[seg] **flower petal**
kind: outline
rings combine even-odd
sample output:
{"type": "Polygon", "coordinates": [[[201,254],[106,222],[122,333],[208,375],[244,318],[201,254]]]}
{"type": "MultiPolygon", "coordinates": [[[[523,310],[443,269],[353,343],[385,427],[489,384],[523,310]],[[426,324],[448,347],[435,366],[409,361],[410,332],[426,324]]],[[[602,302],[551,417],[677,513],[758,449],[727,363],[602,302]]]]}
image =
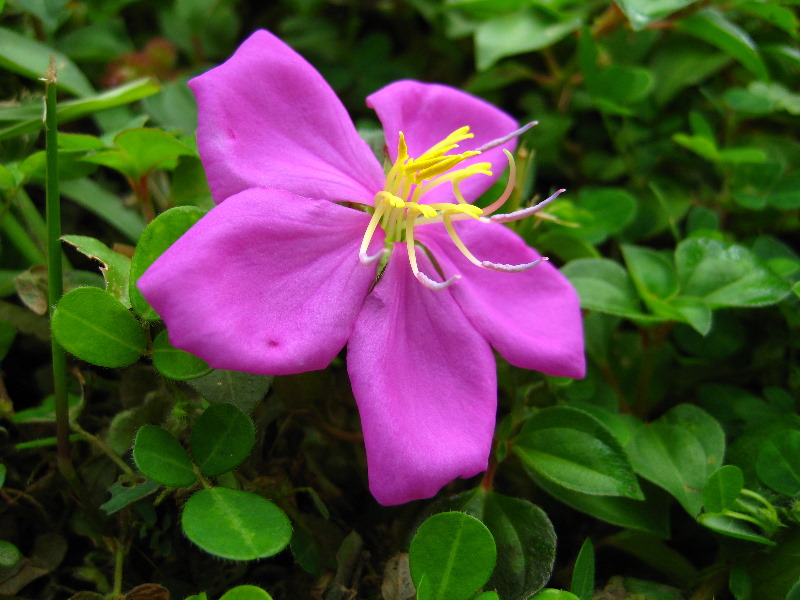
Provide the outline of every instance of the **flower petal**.
{"type": "MultiPolygon", "coordinates": [[[[463,142],[455,152],[477,149],[483,145],[507,135],[518,128],[517,121],[490,103],[457,89],[445,85],[424,83],[410,80],[404,80],[390,84],[367,97],[367,105],[375,110],[383,126],[389,155],[395,161],[400,130],[404,133],[410,156],[416,157],[457,129],[468,125],[475,138],[463,142]]],[[[466,200],[473,201],[486,191],[506,168],[508,163],[502,149],[513,152],[517,141],[511,140],[462,163],[462,167],[477,162],[491,162],[493,176],[476,175],[464,181],[460,186],[466,200]]],[[[441,186],[425,195],[425,203],[453,201],[449,186],[441,186]]]]}
{"type": "MultiPolygon", "coordinates": [[[[346,343],[356,317],[374,279],[375,269],[361,265],[358,258],[360,240],[370,218],[367,214],[322,200],[311,200],[282,191],[258,188],[239,193],[213,209],[160,257],[138,281],[139,288],[167,324],[171,343],[206,360],[214,368],[279,375],[325,368],[346,343]]],[[[380,248],[382,232],[376,232],[374,244],[380,248]]]]}
{"type": "MultiPolygon", "coordinates": [[[[507,273],[478,268],[469,262],[454,244],[441,223],[418,226],[415,231],[418,240],[427,247],[439,263],[446,278],[458,273],[462,276],[449,290],[476,329],[481,332],[497,351],[513,365],[554,375],[581,378],[585,373],[584,339],[578,295],[570,283],[552,264],[544,262],[523,272],[507,273]]],[[[478,259],[504,264],[525,264],[537,260],[541,256],[526,244],[519,236],[504,225],[470,221],[455,223],[456,230],[466,246],[478,259]]]]}
{"type": "Polygon", "coordinates": [[[248,38],[228,61],[188,82],[198,101],[198,144],[214,199],[217,203],[248,188],[261,186],[287,190],[302,196],[339,201],[352,201],[371,204],[375,193],[382,188],[384,180],[382,169],[369,147],[358,135],[344,107],[320,74],[303,58],[271,33],[260,30],[248,38]]]}
{"type": "MultiPolygon", "coordinates": [[[[466,319],[448,290],[431,291],[414,280],[406,255],[406,243],[397,243],[381,280],[365,302],[348,345],[347,364],[353,390],[359,408],[366,447],[370,489],[380,504],[391,505],[433,496],[443,486],[457,477],[470,477],[486,469],[494,427],[497,394],[495,361],[490,347],[466,319]]],[[[421,252],[418,259],[422,271],[435,272],[429,260],[421,252]]]]}

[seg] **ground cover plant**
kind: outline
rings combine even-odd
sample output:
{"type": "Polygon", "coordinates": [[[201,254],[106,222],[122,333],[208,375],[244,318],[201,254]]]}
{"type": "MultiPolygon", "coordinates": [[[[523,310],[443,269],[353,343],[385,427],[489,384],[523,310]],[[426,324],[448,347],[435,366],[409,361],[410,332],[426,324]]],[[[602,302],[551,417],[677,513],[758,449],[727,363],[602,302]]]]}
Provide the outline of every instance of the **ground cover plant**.
{"type": "Polygon", "coordinates": [[[5,0],[0,5],[0,590],[3,598],[104,598],[480,600],[796,600],[800,594],[800,422],[798,417],[800,302],[800,150],[796,0],[413,0],[390,2],[195,0],[5,0]]]}

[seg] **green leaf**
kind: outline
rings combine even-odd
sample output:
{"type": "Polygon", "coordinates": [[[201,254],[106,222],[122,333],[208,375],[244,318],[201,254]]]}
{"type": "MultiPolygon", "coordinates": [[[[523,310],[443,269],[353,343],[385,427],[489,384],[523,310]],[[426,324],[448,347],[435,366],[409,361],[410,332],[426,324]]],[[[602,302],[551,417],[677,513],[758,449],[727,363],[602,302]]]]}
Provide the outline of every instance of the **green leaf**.
{"type": "Polygon", "coordinates": [[[799,578],[791,588],[787,594],[785,600],[800,600],[800,580],[799,578]]]}
{"type": "Polygon", "coordinates": [[[7,468],[5,464],[0,463],[0,489],[2,489],[5,483],[6,478],[7,474],[7,468]]]}
{"type": "Polygon", "coordinates": [[[555,498],[575,509],[612,524],[649,533],[661,538],[667,538],[669,534],[669,518],[667,496],[655,488],[645,491],[646,502],[622,497],[600,496],[579,493],[553,483],[526,466],[526,472],[540,488],[555,498]]]}
{"type": "Polygon", "coordinates": [[[272,383],[274,377],[226,370],[213,370],[210,374],[190,381],[189,385],[210,402],[229,402],[248,414],[252,412],[260,401],[264,398],[272,383]]]}
{"type": "Polygon", "coordinates": [[[548,588],[542,590],[528,600],[582,600],[570,592],[552,588],[548,588]]]}
{"type": "Polygon", "coordinates": [[[551,523],[544,511],[527,500],[505,496],[482,488],[455,497],[448,505],[460,509],[481,520],[493,535],[497,550],[497,564],[487,586],[497,589],[505,600],[526,599],[544,585],[551,575],[555,558],[556,537],[551,523]]]}
{"type": "Polygon", "coordinates": [[[529,7],[514,13],[503,15],[481,23],[475,31],[475,52],[477,69],[482,72],[502,58],[541,49],[549,46],[578,29],[582,23],[582,15],[570,13],[561,15],[556,18],[534,7],[529,7]]]}
{"type": "Polygon", "coordinates": [[[579,194],[578,206],[591,214],[593,220],[575,232],[576,236],[589,242],[595,244],[603,242],[610,236],[618,233],[634,220],[636,213],[636,199],[626,191],[620,188],[606,187],[585,187],[579,194]]]}
{"type": "Polygon", "coordinates": [[[680,243],[675,252],[675,262],[683,293],[687,295],[703,299],[712,308],[735,306],[749,307],[773,304],[779,301],[789,293],[788,284],[767,268],[747,249],[742,246],[708,238],[690,238],[680,243]]]}
{"type": "Polygon", "coordinates": [[[64,295],[58,303],[52,319],[52,331],[57,341],[69,352],[82,360],[104,367],[123,367],[135,363],[146,350],[146,336],[138,320],[117,300],[104,290],[92,287],[81,287],[73,290],[64,295]]]}
{"type": "Polygon", "coordinates": [[[711,475],[704,486],[702,494],[704,510],[713,513],[720,513],[726,510],[733,509],[744,485],[744,477],[741,469],[733,465],[725,465],[711,475]]]}
{"type": "Polygon", "coordinates": [[[161,487],[161,483],[147,478],[140,475],[131,476],[127,475],[122,475],[118,481],[108,488],[111,498],[107,501],[98,507],[108,515],[112,514],[133,503],[153,493],[161,487]]]}
{"type": "Polygon", "coordinates": [[[181,515],[181,525],[187,537],[200,548],[213,555],[232,560],[253,560],[275,555],[288,545],[292,534],[291,524],[285,513],[273,503],[253,493],[221,487],[198,490],[189,498],[181,515]]]}
{"type": "Polygon", "coordinates": [[[636,286],[640,295],[645,301],[649,298],[667,299],[677,294],[679,289],[677,274],[671,261],[661,253],[650,249],[629,245],[623,245],[622,250],[626,265],[631,278],[636,286]]]}
{"type": "Polygon", "coordinates": [[[597,495],[620,496],[636,499],[644,498],[624,452],[615,437],[601,422],[584,411],[564,406],[541,409],[528,419],[513,442],[512,448],[528,467],[557,484],[581,493],[597,495]]]}
{"type": "Polygon", "coordinates": [[[715,46],[723,52],[733,57],[760,79],[765,80],[769,78],[767,70],[758,52],[756,45],[749,35],[737,25],[726,18],[722,12],[714,8],[705,8],[680,21],[676,25],[677,29],[700,39],[715,46]]]}
{"type": "Polygon", "coordinates": [[[445,512],[431,516],[421,524],[412,540],[409,551],[409,562],[412,579],[418,587],[423,576],[430,582],[431,598],[435,600],[466,600],[472,597],[478,589],[486,583],[494,570],[497,554],[494,539],[488,528],[476,518],[461,512],[445,512]]]}
{"type": "Polygon", "coordinates": [[[21,557],[21,554],[18,548],[12,543],[5,540],[0,540],[0,568],[8,568],[12,567],[18,563],[21,557]]]}
{"type": "Polygon", "coordinates": [[[142,234],[133,256],[131,267],[131,285],[130,289],[131,303],[136,313],[149,322],[161,319],[145,299],[135,284],[138,279],[156,259],[205,214],[201,209],[186,206],[173,208],[161,214],[149,224],[142,234]]]}
{"type": "Polygon", "coordinates": [[[649,425],[643,425],[636,431],[628,448],[629,455],[636,471],[644,477],[669,492],[692,516],[696,516],[700,511],[702,504],[701,492],[707,480],[705,451],[699,440],[692,434],[680,426],[657,422],[649,425]]]}
{"type": "Polygon", "coordinates": [[[226,403],[211,404],[196,421],[192,430],[190,442],[190,449],[192,457],[199,468],[206,476],[218,476],[236,467],[250,454],[255,442],[255,427],[249,416],[232,404],[226,403]]]}
{"type": "Polygon", "coordinates": [[[241,585],[227,591],[227,592],[220,597],[220,600],[272,600],[272,598],[266,591],[259,587],[251,585],[241,585]]]}
{"type": "Polygon", "coordinates": [[[748,557],[747,565],[753,584],[753,598],[758,600],[775,598],[780,599],[785,597],[796,589],[797,583],[800,578],[800,562],[798,558],[800,554],[800,531],[795,526],[787,530],[778,538],[780,543],[775,548],[769,549],[765,552],[755,553],[748,557]]]}
{"type": "Polygon", "coordinates": [[[0,28],[0,67],[35,80],[44,77],[50,63],[50,57],[55,53],[55,65],[58,70],[57,77],[57,84],[59,88],[81,97],[91,96],[94,92],[90,82],[83,73],[68,57],[37,41],[23,36],[5,28],[0,28]]]}
{"type": "Polygon", "coordinates": [[[64,35],[59,37],[59,48],[73,59],[81,61],[107,63],[120,56],[134,51],[134,46],[128,34],[125,23],[121,17],[117,17],[101,22],[96,22],[86,26],[75,29],[64,35]]]}
{"type": "Polygon", "coordinates": [[[728,582],[729,589],[736,600],[752,600],[752,581],[746,568],[740,565],[734,565],[731,569],[728,582]]]}
{"type": "Polygon", "coordinates": [[[598,97],[611,102],[617,105],[624,106],[642,101],[650,94],[654,87],[654,78],[649,70],[639,67],[632,67],[623,65],[613,64],[601,70],[598,76],[598,82],[601,93],[598,97]]]}
{"type": "Polygon", "coordinates": [[[169,487],[186,487],[196,483],[196,477],[188,454],[179,441],[163,428],[148,424],[142,426],[138,431],[134,440],[133,457],[137,467],[145,476],[169,487]]]}
{"type": "Polygon", "coordinates": [[[648,65],[658,84],[653,91],[653,98],[658,106],[665,106],[681,91],[704,81],[731,61],[731,57],[718,51],[714,48],[690,38],[664,37],[662,43],[655,49],[648,65]]]}
{"type": "Polygon", "coordinates": [[[61,182],[60,187],[63,195],[78,205],[99,217],[125,235],[131,242],[136,242],[145,228],[144,220],[138,213],[125,206],[122,199],[102,187],[90,179],[78,179],[61,182]]]}
{"type": "Polygon", "coordinates": [[[675,406],[659,418],[659,422],[677,426],[692,434],[700,443],[705,453],[706,475],[709,476],[722,466],[725,449],[725,433],[719,422],[707,412],[697,406],[683,403],[675,406]]]}
{"type": "MultiPolygon", "coordinates": [[[[16,423],[51,423],[56,421],[55,398],[52,394],[46,397],[39,406],[21,410],[15,412],[11,418],[11,422],[16,423]]],[[[81,407],[81,397],[73,394],[68,394],[68,402],[70,417],[72,419],[77,414],[81,407]]]]}
{"type": "MultiPolygon", "coordinates": [[[[95,95],[77,100],[72,100],[59,103],[57,110],[57,118],[59,125],[85,116],[133,102],[158,92],[160,88],[152,81],[148,79],[138,79],[95,95]]],[[[14,137],[38,132],[43,127],[43,121],[41,117],[41,104],[0,109],[0,121],[15,121],[13,125],[0,130],[0,141],[14,137]]]]}
{"type": "Polygon", "coordinates": [[[637,293],[624,268],[618,263],[612,260],[603,258],[596,259],[588,258],[571,261],[561,271],[575,287],[580,297],[582,307],[604,313],[645,321],[658,319],[643,313],[641,307],[637,293]]]}
{"type": "Polygon", "coordinates": [[[60,238],[73,246],[84,255],[101,263],[100,269],[106,284],[106,289],[112,296],[126,307],[130,308],[128,285],[131,261],[127,256],[114,251],[100,241],[92,237],[76,235],[66,235],[60,238]]]}
{"type": "Polygon", "coordinates": [[[115,137],[114,142],[117,149],[99,152],[84,157],[85,161],[106,166],[119,171],[133,180],[137,180],[156,168],[175,167],[178,156],[196,156],[195,151],[169,134],[159,129],[140,128],[124,130],[115,137]]]}
{"type": "Polygon", "coordinates": [[[595,571],[594,548],[590,539],[588,537],[583,544],[576,559],[573,569],[570,588],[572,592],[582,600],[592,600],[594,594],[595,582],[595,571]]]}
{"type": "Polygon", "coordinates": [[[178,381],[184,381],[198,378],[210,373],[211,369],[205,361],[187,352],[174,347],[170,344],[167,331],[162,331],[153,341],[153,365],[161,374],[170,379],[178,381]]]}
{"type": "Polygon", "coordinates": [[[756,469],[759,479],[766,485],[777,492],[791,496],[800,495],[800,431],[794,430],[790,430],[773,434],[761,444],[756,463],[756,469]]]}
{"type": "Polygon", "coordinates": [[[632,28],[636,31],[643,29],[650,23],[664,18],[695,2],[697,0],[616,0],[617,4],[631,23],[632,28]]]}
{"type": "Polygon", "coordinates": [[[754,532],[746,522],[725,515],[713,513],[704,513],[698,516],[698,521],[706,527],[721,534],[743,540],[757,543],[774,547],[775,543],[767,538],[754,532]]]}
{"type": "Polygon", "coordinates": [[[681,314],[681,320],[688,324],[697,331],[700,335],[705,336],[711,331],[712,321],[712,312],[708,305],[702,300],[695,298],[680,296],[670,300],[670,305],[681,314]]]}
{"type": "Polygon", "coordinates": [[[798,19],[794,12],[789,8],[783,7],[771,2],[750,1],[738,4],[736,9],[758,17],[781,29],[790,35],[796,38],[798,31],[798,19]]]}

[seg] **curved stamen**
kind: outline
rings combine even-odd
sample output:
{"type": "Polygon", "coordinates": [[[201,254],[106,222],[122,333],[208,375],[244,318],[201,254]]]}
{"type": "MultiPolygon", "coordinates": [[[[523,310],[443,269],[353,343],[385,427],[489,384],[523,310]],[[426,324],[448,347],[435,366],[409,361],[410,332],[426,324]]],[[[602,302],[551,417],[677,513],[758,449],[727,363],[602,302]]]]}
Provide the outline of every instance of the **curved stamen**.
{"type": "Polygon", "coordinates": [[[538,121],[532,121],[507,135],[492,141],[491,141],[476,149],[477,152],[484,152],[503,144],[519,136],[526,131],[534,126],[538,125],[538,121]]]}
{"type": "Polygon", "coordinates": [[[479,267],[495,271],[509,273],[517,273],[527,270],[548,259],[545,256],[530,263],[515,265],[496,263],[489,261],[481,261],[477,259],[465,245],[455,230],[449,212],[443,212],[443,219],[445,227],[454,243],[466,258],[473,264],[479,267]]]}
{"type": "Polygon", "coordinates": [[[512,154],[508,150],[504,149],[503,151],[508,159],[509,165],[509,172],[507,185],[500,197],[494,202],[484,209],[484,215],[490,215],[504,205],[505,203],[511,195],[516,185],[516,168],[515,161],[512,154]]]}
{"type": "Polygon", "coordinates": [[[457,274],[442,282],[437,282],[433,280],[419,270],[417,262],[413,231],[416,217],[413,215],[414,209],[409,209],[406,220],[406,240],[409,262],[413,273],[416,279],[426,287],[437,292],[451,285],[455,280],[461,277],[457,274]]]}
{"type": "Polygon", "coordinates": [[[502,223],[511,222],[525,218],[534,214],[542,209],[557,198],[562,193],[566,191],[564,188],[556,191],[553,195],[533,206],[510,213],[490,216],[489,218],[484,217],[480,218],[485,222],[502,223]]]}
{"type": "Polygon", "coordinates": [[[479,266],[490,270],[507,273],[518,273],[529,269],[544,261],[548,261],[549,257],[542,257],[530,263],[514,265],[507,264],[495,263],[488,261],[482,261],[479,266]]]}
{"type": "MultiPolygon", "coordinates": [[[[377,205],[366,230],[359,250],[359,261],[364,265],[368,265],[372,263],[376,260],[376,255],[371,256],[366,253],[381,217],[386,209],[387,203],[381,198],[380,202],[377,202],[380,193],[376,197],[376,203],[377,205]]],[[[381,249],[380,254],[383,254],[383,249],[381,249]]]]}

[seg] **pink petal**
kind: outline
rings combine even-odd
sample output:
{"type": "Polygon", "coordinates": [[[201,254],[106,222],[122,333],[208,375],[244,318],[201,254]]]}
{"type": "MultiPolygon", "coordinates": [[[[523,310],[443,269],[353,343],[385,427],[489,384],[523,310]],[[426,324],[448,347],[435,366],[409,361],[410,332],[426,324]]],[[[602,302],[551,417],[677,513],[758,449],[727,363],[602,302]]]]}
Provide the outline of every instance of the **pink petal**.
{"type": "MultiPolygon", "coordinates": [[[[400,130],[404,133],[410,156],[416,157],[457,129],[468,125],[475,137],[462,143],[455,153],[478,148],[482,145],[507,135],[519,127],[515,119],[486,101],[454,88],[442,85],[406,80],[393,83],[367,97],[367,105],[375,110],[383,126],[389,155],[395,161],[400,130]]],[[[491,162],[493,176],[474,175],[461,184],[461,190],[468,201],[474,200],[487,190],[506,168],[509,162],[501,150],[507,149],[513,153],[517,141],[512,140],[464,162],[461,166],[479,162],[491,162]]],[[[453,201],[450,185],[443,185],[425,195],[425,203],[453,201]]]]}
{"type": "Polygon", "coordinates": [[[339,201],[352,201],[371,204],[375,193],[383,188],[384,176],[380,165],[367,145],[358,135],[344,107],[320,74],[303,58],[271,33],[260,30],[248,38],[228,61],[188,82],[198,101],[198,144],[214,198],[217,203],[248,188],[261,186],[287,190],[302,196],[339,201]]]}
{"type": "MultiPolygon", "coordinates": [[[[139,288],[167,324],[172,344],[205,359],[212,367],[263,374],[288,374],[325,368],[346,343],[358,312],[374,280],[376,270],[358,263],[359,245],[370,216],[323,200],[311,200],[282,191],[257,188],[237,194],[212,210],[160,257],[138,281],[139,288]]],[[[379,249],[383,234],[376,233],[375,244],[379,249]]]]}
{"type": "MultiPolygon", "coordinates": [[[[417,226],[415,233],[420,241],[431,251],[447,278],[457,273],[462,276],[449,289],[468,318],[500,354],[513,365],[554,375],[581,378],[585,373],[584,340],[578,295],[567,279],[551,264],[543,262],[521,273],[505,273],[478,268],[469,262],[456,247],[441,224],[417,226]]],[[[455,225],[462,240],[476,258],[503,264],[526,264],[541,256],[508,228],[500,224],[462,221],[455,225]]]]}
{"type": "MultiPolygon", "coordinates": [[[[381,280],[365,302],[348,345],[347,358],[348,370],[361,418],[366,447],[370,489],[380,504],[391,505],[433,496],[443,486],[457,477],[470,477],[486,469],[494,427],[497,395],[495,361],[490,347],[466,319],[448,290],[433,292],[415,280],[409,267],[405,243],[397,243],[381,280]]],[[[425,273],[436,274],[431,262],[420,253],[419,266],[425,273]]]]}

